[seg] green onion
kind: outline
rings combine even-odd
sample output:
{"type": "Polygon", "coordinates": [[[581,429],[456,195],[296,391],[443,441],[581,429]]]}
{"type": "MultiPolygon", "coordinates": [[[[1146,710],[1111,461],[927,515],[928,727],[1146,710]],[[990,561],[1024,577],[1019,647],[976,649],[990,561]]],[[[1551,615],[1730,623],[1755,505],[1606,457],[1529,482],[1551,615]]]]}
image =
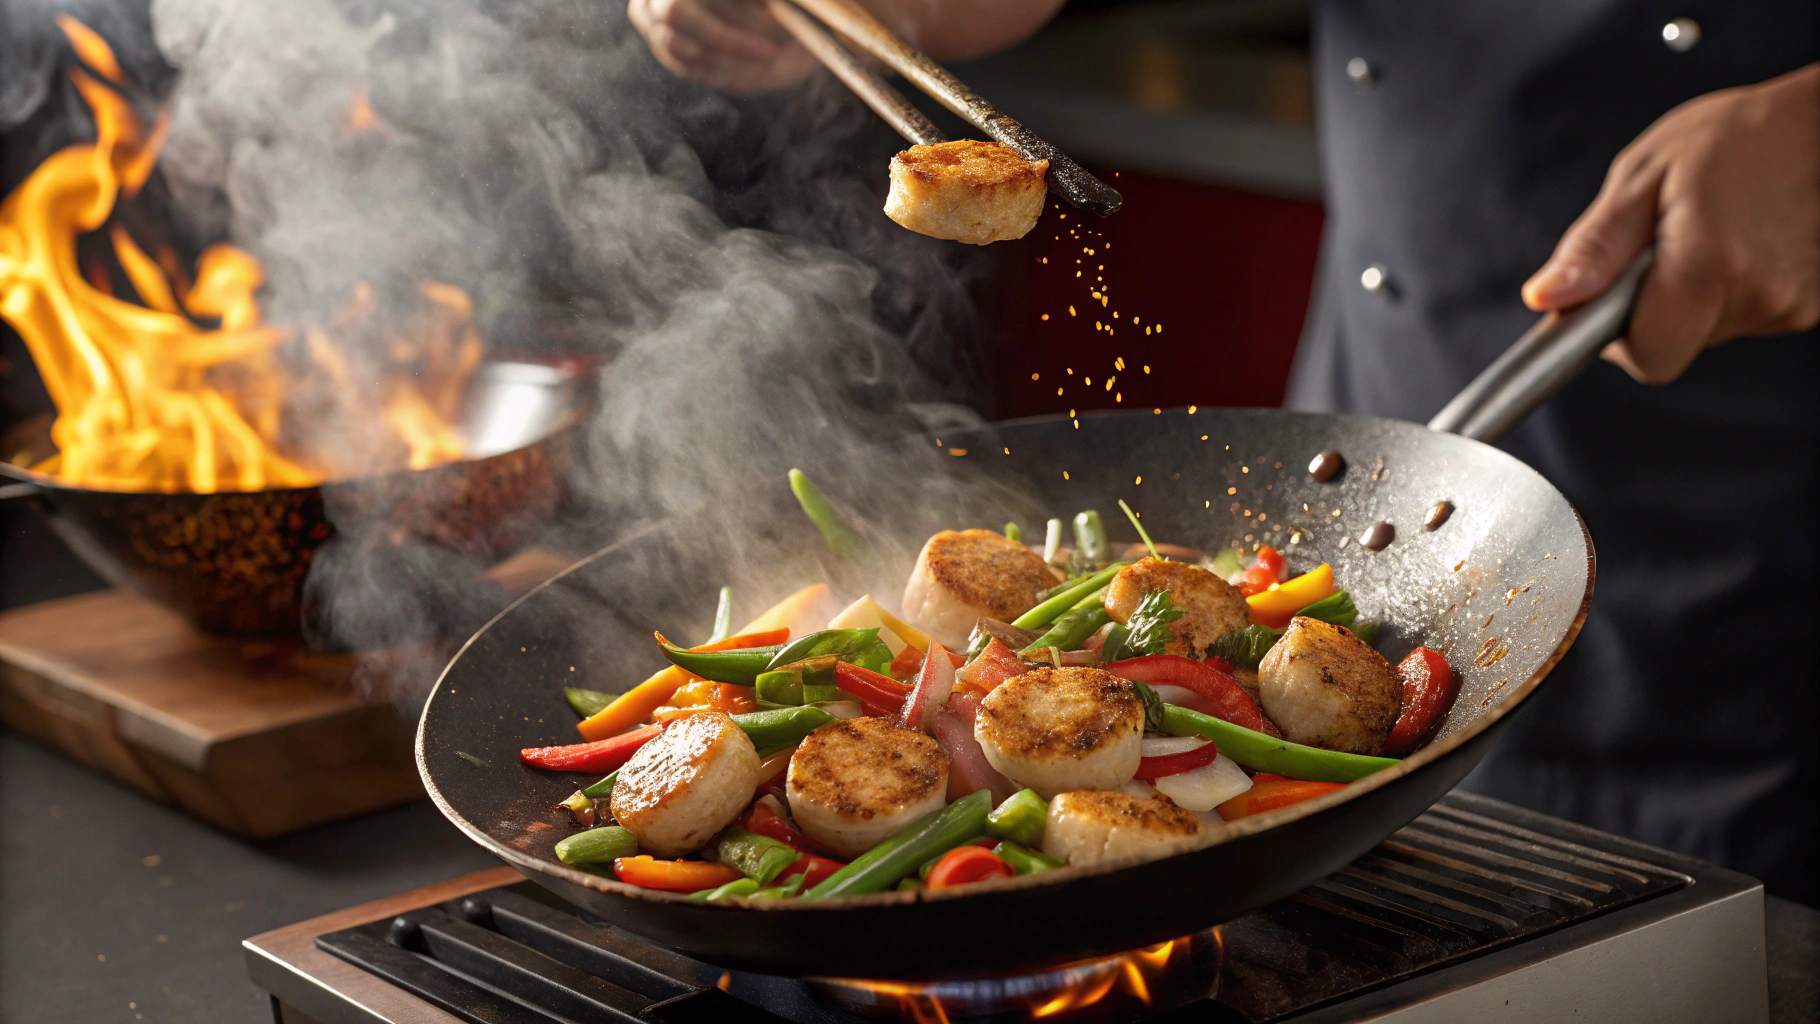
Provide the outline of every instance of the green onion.
{"type": "Polygon", "coordinates": [[[1046,562],[1053,563],[1057,560],[1063,540],[1063,521],[1058,518],[1052,518],[1047,521],[1043,556],[1046,562]]]}
{"type": "Polygon", "coordinates": [[[1125,513],[1153,557],[1161,560],[1162,558],[1147,532],[1139,520],[1138,516],[1123,499],[1119,499],[1118,504],[1125,513]]]}
{"type": "Polygon", "coordinates": [[[732,635],[734,607],[731,587],[723,586],[720,591],[712,633],[707,642],[711,644],[725,639],[732,635]]]}
{"type": "Polygon", "coordinates": [[[830,550],[838,556],[859,555],[864,549],[864,542],[846,526],[843,520],[816,485],[801,470],[792,468],[788,475],[791,488],[804,512],[820,531],[830,550]]]}
{"type": "Polygon", "coordinates": [[[1109,541],[1098,510],[1087,510],[1077,514],[1074,520],[1074,532],[1076,544],[1076,556],[1078,560],[1093,565],[1104,564],[1109,558],[1109,541]]]}
{"type": "Polygon", "coordinates": [[[589,830],[566,837],[555,845],[554,852],[558,860],[567,865],[576,866],[608,862],[618,858],[632,856],[637,850],[637,839],[630,830],[620,826],[607,826],[589,830]]]}

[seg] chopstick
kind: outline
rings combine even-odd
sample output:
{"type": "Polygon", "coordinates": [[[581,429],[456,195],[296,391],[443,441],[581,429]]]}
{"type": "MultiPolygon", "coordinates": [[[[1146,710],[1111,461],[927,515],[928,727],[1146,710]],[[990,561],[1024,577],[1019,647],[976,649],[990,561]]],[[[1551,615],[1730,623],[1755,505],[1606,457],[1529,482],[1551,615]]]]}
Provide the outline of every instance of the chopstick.
{"type": "MultiPolygon", "coordinates": [[[[1073,205],[1104,217],[1118,210],[1123,197],[1064,154],[969,89],[938,63],[897,36],[854,0],[766,0],[773,12],[792,3],[813,15],[854,46],[872,55],[981,131],[1030,160],[1049,160],[1047,183],[1049,190],[1073,205]]],[[[910,104],[813,23],[807,25],[819,39],[813,46],[785,17],[778,19],[822,62],[905,137],[919,142],[895,117],[910,104]],[[868,81],[862,88],[850,74],[868,81]]]]}
{"type": "Polygon", "coordinates": [[[946,136],[916,107],[807,15],[786,0],[766,0],[768,11],[807,50],[896,131],[913,144],[932,145],[947,141],[946,136]]]}

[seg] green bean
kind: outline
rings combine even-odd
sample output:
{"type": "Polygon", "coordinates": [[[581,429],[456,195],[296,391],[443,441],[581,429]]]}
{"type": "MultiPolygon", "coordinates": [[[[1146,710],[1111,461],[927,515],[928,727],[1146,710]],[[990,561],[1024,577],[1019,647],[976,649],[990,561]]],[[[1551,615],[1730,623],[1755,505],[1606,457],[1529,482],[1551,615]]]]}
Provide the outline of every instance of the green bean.
{"type": "Polygon", "coordinates": [[[1026,788],[1014,793],[988,815],[985,830],[987,835],[1003,840],[1009,840],[1031,847],[1040,846],[1045,828],[1048,805],[1034,790],[1026,788]]]}
{"type": "Polygon", "coordinates": [[[1043,556],[1046,562],[1054,563],[1058,557],[1062,546],[1064,528],[1062,520],[1058,518],[1052,518],[1047,521],[1043,556]]]}
{"type": "Polygon", "coordinates": [[[1108,584],[1128,562],[1115,562],[1101,570],[1070,585],[1064,590],[1045,600],[1016,619],[1012,624],[1020,628],[1030,629],[1046,627],[1085,598],[1095,593],[1108,584]]]}
{"type": "Polygon", "coordinates": [[[992,852],[1008,863],[1016,875],[1031,874],[1063,867],[1063,863],[1017,843],[1008,841],[1002,841],[993,848],[992,852]]]}
{"type": "Polygon", "coordinates": [[[760,889],[759,883],[748,877],[734,880],[716,888],[699,891],[688,896],[687,900],[709,902],[726,898],[756,895],[760,889]]]}
{"type": "Polygon", "coordinates": [[[779,748],[795,745],[816,728],[834,720],[833,716],[818,708],[803,706],[753,712],[731,716],[733,721],[746,733],[757,749],[779,748]]]}
{"type": "Polygon", "coordinates": [[[1087,510],[1077,514],[1074,520],[1074,529],[1077,559],[1096,566],[1102,564],[1109,558],[1109,541],[1098,510],[1087,510]]]}
{"type": "Polygon", "coordinates": [[[818,899],[883,891],[897,884],[901,879],[912,876],[924,861],[950,850],[982,832],[991,807],[989,790],[980,790],[953,802],[945,808],[914,823],[863,854],[804,894],[803,899],[818,899]]]}
{"type": "Polygon", "coordinates": [[[734,610],[732,588],[724,585],[720,590],[715,619],[712,631],[707,643],[716,643],[732,635],[734,610]]]}
{"type": "Polygon", "coordinates": [[[862,553],[865,548],[864,542],[848,528],[843,519],[813,482],[801,470],[792,468],[788,475],[791,488],[803,511],[819,530],[830,550],[839,557],[862,553]]]}
{"type": "Polygon", "coordinates": [[[778,840],[736,828],[728,828],[710,843],[709,849],[715,861],[738,869],[762,885],[767,885],[803,856],[799,852],[778,840]]]}
{"type": "Polygon", "coordinates": [[[1216,742],[1220,752],[1245,768],[1278,774],[1296,780],[1350,783],[1398,763],[1398,759],[1345,753],[1291,743],[1182,707],[1165,704],[1163,731],[1176,736],[1197,735],[1216,742]]]}
{"type": "Polygon", "coordinates": [[[555,845],[554,851],[558,860],[567,865],[574,866],[608,862],[618,858],[631,856],[637,851],[638,841],[630,830],[619,826],[607,826],[589,830],[566,837],[555,845]]]}
{"type": "Polygon", "coordinates": [[[1041,649],[1051,647],[1061,650],[1073,650],[1079,648],[1093,633],[1110,621],[1109,612],[1102,606],[1096,603],[1092,606],[1070,611],[1056,620],[1049,630],[1021,651],[1020,655],[1030,655],[1041,649]]]}

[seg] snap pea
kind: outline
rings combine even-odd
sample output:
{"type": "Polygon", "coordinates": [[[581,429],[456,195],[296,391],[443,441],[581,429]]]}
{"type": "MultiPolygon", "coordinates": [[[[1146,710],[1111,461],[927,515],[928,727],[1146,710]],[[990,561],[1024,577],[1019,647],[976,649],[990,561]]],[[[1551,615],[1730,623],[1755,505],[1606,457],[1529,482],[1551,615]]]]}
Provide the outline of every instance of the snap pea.
{"type": "Polygon", "coordinates": [[[773,749],[795,745],[816,728],[836,719],[819,708],[804,706],[773,709],[734,715],[730,717],[747,735],[758,750],[773,749]]]}
{"type": "Polygon", "coordinates": [[[755,895],[760,889],[759,883],[748,877],[734,880],[712,889],[703,890],[690,894],[687,900],[709,902],[725,898],[755,895]]]}
{"type": "Polygon", "coordinates": [[[945,808],[918,821],[869,850],[804,894],[803,899],[817,899],[878,892],[892,887],[902,879],[913,875],[922,863],[981,834],[991,807],[989,790],[980,790],[953,802],[945,808]]]}
{"type": "Polygon", "coordinates": [[[618,774],[617,769],[600,780],[579,791],[585,796],[598,800],[609,800],[618,774]]]}
{"type": "Polygon", "coordinates": [[[1077,514],[1073,522],[1077,557],[1081,561],[1095,565],[1104,563],[1109,557],[1109,541],[1099,513],[1095,510],[1087,510],[1077,514]]]}
{"type": "MultiPolygon", "coordinates": [[[[874,671],[882,671],[889,666],[892,656],[889,648],[879,637],[879,628],[872,627],[861,629],[832,629],[811,633],[790,642],[777,651],[766,666],[766,670],[778,670],[799,663],[819,662],[825,658],[856,664],[874,671]]],[[[826,664],[826,671],[832,673],[832,660],[826,664]]]]}
{"type": "Polygon", "coordinates": [[[1040,845],[1045,829],[1048,805],[1034,790],[1026,788],[1015,793],[988,814],[985,831],[988,836],[1033,847],[1040,845]]]}
{"type": "Polygon", "coordinates": [[[767,885],[801,857],[800,853],[780,841],[737,828],[729,828],[720,834],[709,846],[712,858],[719,863],[736,868],[761,885],[767,885]]]}
{"type": "Polygon", "coordinates": [[[1129,562],[1116,562],[1089,576],[1084,577],[1053,596],[1048,598],[1013,621],[1013,625],[1024,629],[1044,628],[1071,609],[1084,598],[1100,590],[1129,562]]]}
{"type": "Polygon", "coordinates": [[[992,852],[1008,863],[1016,875],[1025,875],[1063,867],[1062,863],[1039,852],[1010,841],[1001,841],[994,847],[992,852]]]}
{"type": "Polygon", "coordinates": [[[837,689],[835,667],[839,660],[838,656],[829,654],[775,667],[759,675],[756,681],[758,699],[782,705],[798,705],[836,698],[829,696],[810,697],[810,693],[826,694],[837,689]]]}
{"type": "Polygon", "coordinates": [[[558,860],[567,865],[574,866],[608,862],[620,857],[632,856],[637,850],[637,839],[630,830],[619,826],[607,826],[589,830],[566,837],[555,845],[554,851],[558,860]]]}
{"type": "Polygon", "coordinates": [[[711,681],[749,686],[753,686],[758,675],[768,669],[774,657],[783,648],[779,645],[718,652],[701,652],[688,650],[668,643],[661,643],[660,647],[667,658],[674,664],[692,674],[711,681]]]}
{"type": "Polygon", "coordinates": [[[1221,753],[1246,768],[1278,774],[1295,780],[1349,783],[1398,763],[1397,759],[1339,752],[1287,742],[1183,707],[1165,704],[1163,731],[1176,736],[1196,735],[1214,741],[1221,753]]]}

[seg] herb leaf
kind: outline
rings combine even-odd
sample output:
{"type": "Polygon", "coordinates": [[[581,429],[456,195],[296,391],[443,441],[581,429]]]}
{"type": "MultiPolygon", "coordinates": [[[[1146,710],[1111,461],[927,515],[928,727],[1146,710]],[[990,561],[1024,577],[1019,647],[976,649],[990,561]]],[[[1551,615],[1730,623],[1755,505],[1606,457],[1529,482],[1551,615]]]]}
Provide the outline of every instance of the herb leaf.
{"type": "Polygon", "coordinates": [[[1162,731],[1164,720],[1164,704],[1157,693],[1145,683],[1133,681],[1132,684],[1145,709],[1146,729],[1153,731],[1162,731]]]}
{"type": "Polygon", "coordinates": [[[1260,624],[1253,624],[1243,629],[1230,631],[1219,638],[1209,649],[1208,656],[1224,658],[1234,666],[1255,669],[1282,633],[1260,624]]]}
{"type": "Polygon", "coordinates": [[[1153,591],[1146,594],[1126,623],[1129,633],[1125,641],[1126,656],[1161,654],[1175,635],[1167,625],[1186,614],[1175,606],[1167,591],[1153,591]]]}

